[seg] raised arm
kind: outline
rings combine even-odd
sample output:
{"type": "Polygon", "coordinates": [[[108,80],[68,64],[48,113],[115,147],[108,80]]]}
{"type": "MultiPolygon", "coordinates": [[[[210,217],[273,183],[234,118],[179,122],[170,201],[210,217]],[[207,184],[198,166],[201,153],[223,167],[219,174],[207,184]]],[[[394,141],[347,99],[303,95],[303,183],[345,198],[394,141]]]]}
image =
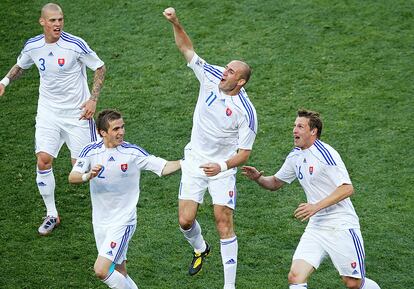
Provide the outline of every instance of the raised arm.
{"type": "Polygon", "coordinates": [[[100,92],[103,86],[105,75],[106,69],[105,65],[103,65],[95,70],[94,78],[93,83],[91,94],[91,97],[86,102],[82,104],[81,108],[83,109],[83,112],[80,118],[81,119],[91,119],[96,111],[96,107],[100,92]]]}
{"type": "Polygon", "coordinates": [[[263,176],[264,171],[258,171],[255,167],[247,166],[243,166],[242,169],[242,174],[246,176],[257,183],[262,187],[268,190],[274,191],[280,189],[284,184],[285,183],[274,176],[263,176]]]}
{"type": "Polygon", "coordinates": [[[5,87],[11,82],[18,79],[22,75],[24,70],[16,64],[10,69],[10,70],[7,74],[0,82],[0,96],[2,96],[3,95],[5,91],[5,87]]]}
{"type": "Polygon", "coordinates": [[[191,40],[180,23],[177,16],[174,8],[170,7],[166,9],[165,9],[163,13],[163,14],[168,21],[170,21],[173,27],[175,40],[177,46],[180,51],[183,55],[187,62],[188,63],[190,62],[194,55],[194,49],[191,40]]]}

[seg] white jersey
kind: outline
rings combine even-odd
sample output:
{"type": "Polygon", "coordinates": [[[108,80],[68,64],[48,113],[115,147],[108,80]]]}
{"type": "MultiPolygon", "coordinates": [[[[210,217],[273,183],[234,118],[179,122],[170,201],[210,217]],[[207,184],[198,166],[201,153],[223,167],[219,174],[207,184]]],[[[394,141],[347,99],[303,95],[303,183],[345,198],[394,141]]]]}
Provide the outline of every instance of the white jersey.
{"type": "MultiPolygon", "coordinates": [[[[275,175],[276,178],[285,182],[290,183],[297,178],[304,190],[307,198],[307,202],[313,204],[318,202],[330,195],[339,186],[343,184],[352,184],[346,168],[338,152],[329,145],[317,139],[310,148],[303,150],[296,148],[288,155],[282,167],[275,175]]],[[[323,209],[310,218],[308,227],[343,229],[359,228],[359,220],[351,201],[349,197],[337,203],[324,209],[323,209]]]]}
{"type": "Polygon", "coordinates": [[[136,223],[136,208],[139,198],[140,190],[139,186],[140,182],[140,174],[141,170],[148,170],[153,172],[160,176],[167,161],[161,158],[150,155],[141,147],[125,142],[115,148],[106,148],[103,141],[88,144],[80,154],[72,170],[82,173],[88,172],[93,167],[99,164],[103,166],[97,177],[93,178],[90,182],[90,187],[92,206],[92,221],[94,225],[102,226],[117,225],[129,225],[136,223]]]}
{"type": "Polygon", "coordinates": [[[55,111],[67,111],[77,115],[81,114],[80,107],[90,96],[87,80],[86,66],[95,71],[97,68],[102,67],[104,63],[88,45],[83,39],[62,31],[61,36],[57,42],[50,44],[45,42],[44,34],[42,34],[28,40],[17,60],[17,65],[23,69],[27,69],[34,64],[38,67],[40,78],[39,95],[38,106],[55,111]]]}
{"type": "Polygon", "coordinates": [[[257,133],[257,118],[255,109],[248,97],[246,92],[243,87],[238,95],[231,96],[223,94],[218,87],[223,74],[224,68],[210,65],[207,63],[196,54],[194,56],[188,65],[194,72],[200,83],[199,97],[196,105],[193,117],[193,124],[191,140],[187,147],[202,158],[215,162],[226,160],[236,153],[238,149],[242,149],[251,150],[257,133]]]}

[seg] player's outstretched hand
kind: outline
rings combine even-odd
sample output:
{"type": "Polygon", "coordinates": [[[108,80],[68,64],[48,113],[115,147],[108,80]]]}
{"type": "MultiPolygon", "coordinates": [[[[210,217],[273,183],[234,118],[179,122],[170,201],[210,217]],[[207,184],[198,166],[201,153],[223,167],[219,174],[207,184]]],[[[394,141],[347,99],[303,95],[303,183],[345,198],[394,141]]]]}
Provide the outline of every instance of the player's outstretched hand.
{"type": "Polygon", "coordinates": [[[249,166],[243,166],[242,169],[242,174],[249,178],[250,179],[255,181],[257,180],[263,175],[264,171],[258,171],[255,167],[249,166]]]}
{"type": "Polygon", "coordinates": [[[176,15],[175,9],[171,7],[169,7],[164,10],[163,14],[167,20],[173,23],[177,22],[178,20],[178,19],[176,15]]]}

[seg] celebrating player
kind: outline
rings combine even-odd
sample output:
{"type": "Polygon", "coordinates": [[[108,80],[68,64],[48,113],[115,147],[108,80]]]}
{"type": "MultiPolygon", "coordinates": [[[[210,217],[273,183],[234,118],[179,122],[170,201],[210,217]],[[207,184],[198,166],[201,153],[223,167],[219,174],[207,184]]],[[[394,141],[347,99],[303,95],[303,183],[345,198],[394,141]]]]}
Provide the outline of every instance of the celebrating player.
{"type": "Polygon", "coordinates": [[[9,83],[19,78],[25,70],[36,64],[40,77],[39,95],[36,121],[35,144],[35,151],[37,159],[37,174],[36,181],[47,210],[46,216],[38,231],[40,235],[48,235],[61,222],[55,203],[55,180],[52,167],[53,159],[57,157],[61,147],[65,142],[71,152],[72,165],[83,146],[96,139],[95,125],[92,118],[96,109],[96,105],[104,80],[105,68],[104,64],[95,52],[91,50],[86,42],[80,38],[63,31],[64,17],[61,7],[50,2],[42,8],[39,21],[44,33],[28,40],[25,45],[16,63],[0,82],[0,96],[4,94],[5,88],[9,83]],[[86,66],[95,71],[92,94],[89,91],[86,76],[86,66]]]}
{"type": "Polygon", "coordinates": [[[235,288],[235,284],[237,264],[238,244],[233,227],[233,212],[236,202],[236,175],[237,167],[248,160],[257,132],[257,121],[256,112],[243,87],[248,81],[252,70],[245,62],[234,60],[227,64],[225,68],[209,64],[195,53],[192,43],[179,21],[173,8],[167,8],[163,13],[166,19],[172,23],[176,45],[195,74],[201,85],[199,92],[198,101],[194,112],[191,139],[185,148],[185,158],[182,164],[182,175],[179,194],[179,222],[181,230],[187,240],[194,249],[193,257],[189,270],[189,275],[195,275],[201,270],[204,259],[210,252],[210,246],[204,239],[201,233],[201,228],[196,219],[198,207],[203,201],[204,194],[207,188],[213,200],[216,225],[220,238],[220,248],[224,272],[224,289],[235,288]]]}
{"type": "Polygon", "coordinates": [[[170,174],[180,169],[180,161],[167,161],[149,154],[142,148],[124,141],[125,128],[121,114],[113,110],[105,110],[99,113],[97,120],[97,130],[103,140],[89,144],[81,152],[69,176],[69,182],[79,184],[90,180],[90,187],[92,206],[92,220],[98,255],[94,267],[96,275],[107,285],[111,288],[138,288],[133,280],[128,276],[126,268],[126,256],[129,242],[133,235],[136,227],[136,207],[139,197],[140,171],[149,170],[160,176],[170,174]]]}
{"type": "Polygon", "coordinates": [[[317,269],[325,256],[329,256],[334,264],[347,288],[360,289],[376,289],[380,288],[377,283],[365,277],[365,256],[359,221],[350,198],[354,190],[346,168],[339,154],[330,146],[320,140],[322,129],[322,122],[318,113],[306,110],[298,110],[293,132],[295,147],[287,157],[281,169],[273,176],[264,176],[255,167],[243,166],[243,174],[264,188],[270,190],[276,190],[280,188],[286,183],[290,183],[298,179],[305,192],[308,202],[300,204],[294,213],[295,217],[303,221],[310,220],[294,254],[290,271],[288,276],[290,289],[307,288],[307,280],[313,271],[317,269]]]}

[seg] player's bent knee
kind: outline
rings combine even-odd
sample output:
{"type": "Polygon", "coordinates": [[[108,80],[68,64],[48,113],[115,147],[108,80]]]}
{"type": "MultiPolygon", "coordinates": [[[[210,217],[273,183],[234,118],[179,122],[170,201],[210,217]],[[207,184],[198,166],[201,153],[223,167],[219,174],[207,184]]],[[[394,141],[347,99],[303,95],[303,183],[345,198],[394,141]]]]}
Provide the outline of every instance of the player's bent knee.
{"type": "Polygon", "coordinates": [[[37,156],[37,165],[40,170],[47,170],[51,168],[52,166],[53,161],[53,157],[45,153],[38,153],[37,156]]]}
{"type": "Polygon", "coordinates": [[[303,280],[299,273],[294,270],[290,270],[290,272],[288,274],[288,283],[291,284],[302,283],[306,281],[307,280],[303,280]]]}
{"type": "Polygon", "coordinates": [[[191,228],[193,224],[194,220],[189,220],[189,219],[182,216],[179,216],[179,224],[181,228],[181,229],[186,230],[192,229],[191,228]]]}

